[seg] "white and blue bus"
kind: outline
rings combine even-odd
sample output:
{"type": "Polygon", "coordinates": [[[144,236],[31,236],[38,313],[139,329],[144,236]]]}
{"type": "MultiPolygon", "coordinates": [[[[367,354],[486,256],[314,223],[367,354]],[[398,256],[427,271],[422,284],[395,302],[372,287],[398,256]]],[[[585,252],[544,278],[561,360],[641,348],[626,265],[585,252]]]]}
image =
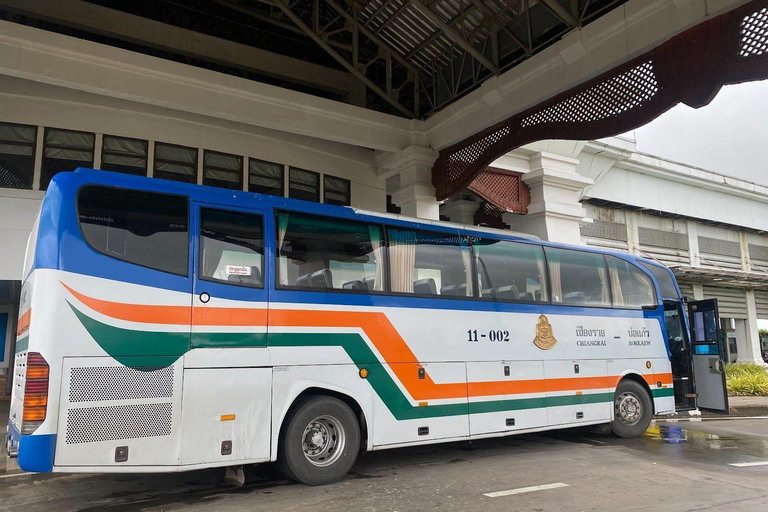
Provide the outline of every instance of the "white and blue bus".
{"type": "Polygon", "coordinates": [[[42,472],[166,472],[276,461],[285,474],[309,485],[337,481],[352,467],[359,452],[421,444],[501,436],[582,425],[608,424],[619,437],[643,434],[653,415],[672,414],[675,406],[668,326],[672,309],[684,323],[679,290],[670,270],[654,262],[625,254],[545,242],[499,230],[417,220],[342,207],[86,169],[55,175],[29,239],[23,281],[7,446],[24,470],[42,472]]]}

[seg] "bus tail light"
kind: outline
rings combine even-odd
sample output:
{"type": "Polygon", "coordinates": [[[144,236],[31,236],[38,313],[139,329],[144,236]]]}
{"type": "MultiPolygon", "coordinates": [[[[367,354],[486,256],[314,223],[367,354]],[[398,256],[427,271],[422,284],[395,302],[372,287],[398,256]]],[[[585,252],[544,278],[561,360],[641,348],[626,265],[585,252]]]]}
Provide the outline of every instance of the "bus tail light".
{"type": "Polygon", "coordinates": [[[23,409],[21,434],[25,435],[33,433],[42,423],[46,417],[48,398],[49,376],[49,366],[47,362],[39,353],[33,352],[29,352],[27,356],[27,362],[23,409]]]}

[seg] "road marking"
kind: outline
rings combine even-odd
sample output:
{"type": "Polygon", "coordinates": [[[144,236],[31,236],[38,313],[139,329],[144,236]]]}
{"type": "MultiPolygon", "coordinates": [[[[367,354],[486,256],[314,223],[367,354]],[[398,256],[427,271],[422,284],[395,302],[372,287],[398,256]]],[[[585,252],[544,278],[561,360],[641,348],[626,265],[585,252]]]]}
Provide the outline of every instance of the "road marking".
{"type": "Polygon", "coordinates": [[[768,461],[759,461],[757,462],[753,462],[733,463],[729,464],[730,466],[739,467],[749,467],[760,466],[764,466],[768,465],[768,461]]]}
{"type": "Polygon", "coordinates": [[[557,488],[568,487],[568,484],[562,483],[552,483],[543,485],[520,488],[489,493],[484,494],[484,496],[493,498],[526,493],[557,488]]]}
{"type": "Polygon", "coordinates": [[[23,473],[16,473],[12,474],[0,475],[0,479],[5,479],[17,477],[28,476],[37,474],[39,473],[29,472],[25,472],[23,473]]]}

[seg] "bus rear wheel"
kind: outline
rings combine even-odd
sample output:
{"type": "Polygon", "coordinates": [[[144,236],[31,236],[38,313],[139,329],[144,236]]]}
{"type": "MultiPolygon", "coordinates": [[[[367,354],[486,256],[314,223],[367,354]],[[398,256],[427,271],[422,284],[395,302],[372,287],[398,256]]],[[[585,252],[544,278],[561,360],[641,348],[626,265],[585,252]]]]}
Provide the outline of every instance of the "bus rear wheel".
{"type": "Polygon", "coordinates": [[[304,484],[313,486],[329,484],[340,480],[352,467],[358,454],[360,445],[360,431],[356,416],[347,404],[335,398],[326,396],[316,396],[307,398],[297,404],[283,431],[280,439],[277,463],[280,470],[289,477],[304,484]]]}
{"type": "Polygon", "coordinates": [[[614,419],[611,424],[611,429],[617,436],[625,438],[638,437],[646,431],[651,422],[653,411],[653,406],[651,398],[645,388],[637,382],[630,380],[624,380],[619,383],[614,395],[614,419]]]}

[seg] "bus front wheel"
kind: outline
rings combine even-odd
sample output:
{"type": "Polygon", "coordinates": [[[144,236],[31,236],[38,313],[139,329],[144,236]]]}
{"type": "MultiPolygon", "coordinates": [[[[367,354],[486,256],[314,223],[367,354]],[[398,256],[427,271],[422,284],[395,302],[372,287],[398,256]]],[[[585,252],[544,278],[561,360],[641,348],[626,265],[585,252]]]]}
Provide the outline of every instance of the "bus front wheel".
{"type": "Polygon", "coordinates": [[[651,398],[645,388],[637,382],[625,379],[619,383],[614,395],[614,419],[611,424],[611,429],[617,436],[625,438],[637,437],[644,433],[650,424],[653,413],[653,406],[651,398]]]}
{"type": "Polygon", "coordinates": [[[356,416],[348,405],[342,401],[328,396],[317,396],[307,398],[297,404],[283,431],[280,439],[277,463],[280,470],[289,477],[307,485],[324,485],[338,481],[351,469],[359,452],[360,442],[360,431],[356,416]]]}

